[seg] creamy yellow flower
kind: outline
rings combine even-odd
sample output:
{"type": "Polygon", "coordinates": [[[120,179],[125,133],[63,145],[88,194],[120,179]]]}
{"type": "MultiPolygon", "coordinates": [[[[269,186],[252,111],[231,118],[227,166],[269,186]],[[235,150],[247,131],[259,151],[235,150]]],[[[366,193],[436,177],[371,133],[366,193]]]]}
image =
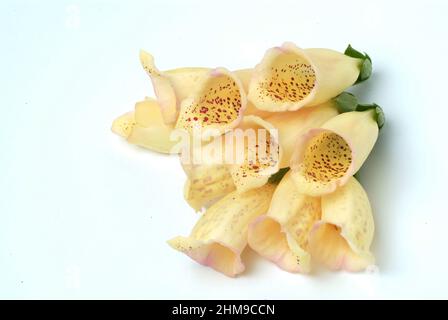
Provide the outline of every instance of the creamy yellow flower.
{"type": "Polygon", "coordinates": [[[378,125],[375,119],[375,110],[357,111],[344,113],[332,118],[323,124],[321,128],[311,129],[298,138],[291,162],[292,175],[300,192],[307,195],[317,196],[334,192],[337,187],[345,184],[360,168],[373,148],[378,136],[378,125]]]}
{"type": "Polygon", "coordinates": [[[359,76],[363,63],[363,59],[353,58],[333,50],[327,49],[301,49],[292,43],[286,42],[282,46],[269,49],[262,60],[254,69],[249,87],[248,98],[257,108],[269,111],[293,111],[304,107],[317,105],[325,102],[336,96],[355,83],[359,76]]]}
{"type": "Polygon", "coordinates": [[[244,271],[245,267],[241,259],[241,255],[247,244],[247,233],[250,221],[267,211],[275,186],[271,184],[267,184],[261,188],[242,193],[232,192],[212,205],[201,217],[193,229],[189,237],[177,237],[168,241],[169,245],[175,249],[186,254],[193,259],[201,264],[208,266],[224,274],[232,277],[237,275],[244,271]]]}

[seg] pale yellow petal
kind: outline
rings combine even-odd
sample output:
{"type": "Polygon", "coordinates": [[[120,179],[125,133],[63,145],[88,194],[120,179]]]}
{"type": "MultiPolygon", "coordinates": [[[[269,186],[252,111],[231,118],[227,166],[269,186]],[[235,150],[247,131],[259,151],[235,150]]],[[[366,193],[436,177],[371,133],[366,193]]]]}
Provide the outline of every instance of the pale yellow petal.
{"type": "Polygon", "coordinates": [[[374,222],[371,207],[366,193],[362,187],[356,179],[351,177],[345,186],[339,188],[333,193],[322,197],[322,216],[321,221],[314,226],[309,239],[310,249],[313,258],[334,270],[343,269],[350,271],[359,271],[374,263],[374,258],[370,251],[370,247],[374,233],[374,222]]]}
{"type": "Polygon", "coordinates": [[[165,124],[164,120],[161,113],[161,110],[156,100],[149,98],[136,104],[135,109],[135,124],[131,132],[127,138],[127,141],[132,144],[137,145],[161,153],[173,153],[173,148],[177,142],[176,140],[172,139],[171,135],[173,130],[173,126],[165,124]]]}
{"type": "Polygon", "coordinates": [[[203,78],[201,82],[188,98],[182,101],[180,113],[176,124],[176,128],[185,130],[191,134],[195,130],[215,130],[212,135],[220,135],[237,126],[241,120],[246,106],[246,96],[241,81],[232,73],[222,68],[217,68],[208,72],[203,78]]]}
{"type": "Polygon", "coordinates": [[[184,167],[188,177],[184,187],[184,197],[188,204],[197,211],[198,211],[231,192],[235,190],[235,187],[227,166],[221,165],[199,165],[193,166],[188,166],[188,169],[184,167]]]}
{"type": "MultiPolygon", "coordinates": [[[[242,163],[237,163],[230,166],[230,172],[237,190],[241,192],[260,187],[267,183],[270,176],[279,170],[279,166],[282,156],[282,151],[278,143],[278,135],[275,128],[268,122],[256,116],[245,116],[242,122],[238,128],[244,133],[244,159],[242,163]]],[[[238,150],[234,153],[241,153],[238,150]]]]}
{"type": "Polygon", "coordinates": [[[308,239],[310,231],[315,222],[320,219],[321,213],[321,207],[320,198],[316,198],[302,195],[298,192],[294,182],[288,172],[283,178],[276,189],[272,199],[268,213],[258,218],[250,225],[248,236],[248,242],[251,248],[259,254],[273,262],[286,271],[308,273],[311,269],[311,259],[308,249],[308,239]]]}
{"type": "Polygon", "coordinates": [[[136,123],[135,120],[133,111],[126,113],[119,117],[114,120],[112,126],[111,130],[116,134],[124,138],[127,138],[131,133],[136,123]]]}
{"type": "Polygon", "coordinates": [[[279,138],[279,142],[283,152],[280,168],[290,167],[290,160],[296,145],[297,138],[312,128],[316,128],[322,126],[324,123],[338,114],[337,109],[332,101],[329,101],[318,106],[299,109],[301,110],[286,112],[276,112],[265,118],[265,120],[272,124],[272,126],[278,129],[279,138]]]}

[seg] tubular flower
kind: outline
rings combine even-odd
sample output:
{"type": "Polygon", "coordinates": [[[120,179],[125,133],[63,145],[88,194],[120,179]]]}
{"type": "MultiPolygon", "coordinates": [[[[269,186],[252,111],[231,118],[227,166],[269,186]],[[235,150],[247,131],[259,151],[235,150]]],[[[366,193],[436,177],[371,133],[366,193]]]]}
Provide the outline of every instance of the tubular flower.
{"type": "Polygon", "coordinates": [[[309,233],[314,223],[320,219],[321,213],[321,207],[320,198],[303,195],[298,192],[294,182],[288,172],[280,182],[275,191],[267,214],[259,217],[249,226],[248,239],[249,246],[260,255],[273,262],[286,271],[308,273],[311,268],[311,257],[308,251],[308,239],[309,233]]]}
{"type": "Polygon", "coordinates": [[[286,42],[280,47],[275,47],[268,50],[262,60],[254,69],[249,87],[248,98],[257,108],[269,111],[293,111],[308,106],[314,106],[325,102],[336,96],[356,82],[363,66],[363,58],[353,58],[347,55],[328,49],[300,49],[292,43],[286,42]]]}
{"type": "Polygon", "coordinates": [[[244,265],[241,260],[241,254],[247,244],[247,232],[250,221],[267,211],[275,187],[271,184],[267,184],[261,188],[243,193],[232,192],[211,206],[201,217],[193,229],[189,237],[177,237],[168,241],[169,245],[175,249],[184,253],[199,263],[212,268],[228,276],[232,277],[244,271],[244,265]]]}
{"type": "MultiPolygon", "coordinates": [[[[177,121],[182,101],[190,96],[204,80],[204,77],[216,77],[216,71],[214,74],[212,69],[203,67],[187,67],[174,69],[166,71],[159,71],[155,65],[153,56],[149,53],[142,50],[140,52],[140,60],[143,67],[151,79],[156,97],[161,108],[164,121],[168,124],[174,123],[177,121]]],[[[233,117],[230,113],[217,118],[216,115],[222,113],[217,109],[226,110],[221,112],[227,112],[230,110],[224,107],[228,96],[217,95],[218,101],[209,100],[212,106],[219,102],[223,102],[223,107],[211,108],[215,113],[198,110],[199,117],[193,112],[190,117],[188,114],[182,117],[186,121],[197,121],[201,120],[200,124],[207,126],[214,122],[219,121],[230,122],[228,116],[233,117]],[[199,120],[193,120],[196,116],[199,120]]],[[[252,69],[242,69],[233,72],[233,77],[237,78],[242,86],[237,89],[243,92],[247,92],[252,73],[252,69]]],[[[249,108],[249,114],[262,115],[267,114],[251,105],[249,108]]],[[[216,88],[209,88],[214,92],[215,89],[219,91],[220,85],[226,85],[225,79],[221,79],[222,82],[214,81],[217,86],[216,88]]],[[[230,102],[235,104],[235,99],[230,102]]],[[[199,98],[207,98],[204,96],[200,96],[199,98]]],[[[205,104],[205,108],[210,107],[205,104]]],[[[211,98],[209,93],[208,98],[211,98]]]]}
{"type": "Polygon", "coordinates": [[[218,131],[218,135],[224,133],[230,129],[236,127],[241,120],[246,107],[246,95],[241,82],[235,75],[223,68],[219,68],[208,71],[190,96],[182,101],[179,116],[176,124],[176,128],[185,130],[191,133],[195,129],[213,129],[218,131]]]}
{"type": "MultiPolygon", "coordinates": [[[[216,165],[223,165],[227,168],[239,193],[255,188],[263,186],[268,180],[270,176],[279,170],[279,164],[282,158],[282,152],[278,140],[277,130],[268,122],[257,116],[245,116],[236,129],[221,136],[214,137],[210,143],[200,145],[199,153],[199,160],[196,162],[203,166],[216,165]]],[[[195,154],[195,148],[188,151],[189,152],[195,154]]]]}
{"type": "Polygon", "coordinates": [[[378,137],[378,127],[375,117],[375,111],[371,109],[363,112],[355,111],[341,114],[325,122],[321,128],[311,129],[306,133],[299,137],[291,161],[292,175],[297,184],[298,191],[307,195],[316,196],[331,193],[339,186],[343,185],[359,170],[371,151],[378,137]]]}
{"type": "Polygon", "coordinates": [[[184,197],[188,204],[197,211],[199,211],[214,201],[235,190],[235,188],[232,177],[229,172],[228,167],[223,165],[191,165],[189,166],[184,166],[184,169],[187,174],[187,180],[184,187],[184,197]]]}
{"type": "Polygon", "coordinates": [[[129,143],[143,147],[161,153],[171,153],[171,151],[177,142],[171,139],[170,136],[173,129],[173,125],[166,125],[163,120],[159,106],[156,100],[148,97],[147,99],[136,103],[134,112],[130,112],[116,119],[113,124],[112,131],[127,139],[129,143]]]}
{"type": "Polygon", "coordinates": [[[345,185],[339,188],[333,193],[322,197],[322,220],[315,224],[310,234],[309,243],[309,249],[313,258],[334,270],[344,269],[348,271],[359,271],[374,263],[374,258],[369,250],[374,234],[374,224],[371,207],[366,192],[355,178],[351,177],[345,185]]]}
{"type": "Polygon", "coordinates": [[[296,144],[297,137],[301,135],[312,128],[320,127],[324,122],[339,114],[332,100],[318,106],[306,108],[291,112],[282,112],[274,113],[266,118],[267,121],[278,130],[279,140],[283,153],[280,165],[280,168],[289,167],[290,163],[289,163],[296,144]]]}

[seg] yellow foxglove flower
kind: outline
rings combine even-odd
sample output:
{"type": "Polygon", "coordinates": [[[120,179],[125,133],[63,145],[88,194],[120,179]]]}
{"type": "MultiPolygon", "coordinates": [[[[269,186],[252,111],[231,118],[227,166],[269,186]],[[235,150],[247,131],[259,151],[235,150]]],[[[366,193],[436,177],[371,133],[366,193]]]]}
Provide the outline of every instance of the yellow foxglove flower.
{"type": "Polygon", "coordinates": [[[275,263],[284,270],[291,272],[295,272],[308,273],[311,268],[311,257],[308,251],[308,239],[310,230],[316,221],[320,220],[321,214],[321,207],[320,198],[303,195],[298,192],[295,184],[288,172],[280,182],[275,191],[267,214],[259,217],[249,226],[248,239],[249,246],[255,251],[263,257],[275,263]]]}
{"type": "MultiPolygon", "coordinates": [[[[140,53],[140,60],[143,67],[151,79],[156,97],[161,108],[164,121],[168,124],[175,123],[177,120],[182,101],[190,96],[204,81],[204,77],[213,77],[208,80],[215,80],[212,75],[216,75],[211,68],[197,67],[190,67],[180,68],[164,71],[160,71],[155,65],[153,56],[149,53],[142,50],[140,53]]],[[[191,114],[182,116],[186,119],[193,119],[196,117],[201,120],[200,124],[206,126],[210,125],[213,121],[221,121],[230,122],[226,114],[224,119],[216,118],[216,114],[204,112],[197,111],[201,117],[198,117],[193,109],[191,114]],[[210,120],[204,121],[206,119],[210,120]]],[[[233,76],[239,79],[241,85],[240,90],[247,92],[252,73],[252,69],[242,69],[233,72],[233,76]]],[[[267,113],[257,109],[252,105],[248,107],[248,114],[259,115],[264,115],[267,113]]],[[[220,83],[213,81],[217,86],[211,90],[219,90],[219,85],[227,83],[220,83]]],[[[227,95],[224,100],[217,100],[223,102],[227,101],[227,95]]],[[[218,109],[224,110],[229,111],[223,107],[218,109]]],[[[215,97],[222,98],[224,97],[220,95],[215,97]]],[[[206,96],[202,95],[199,99],[206,96]]],[[[225,79],[220,80],[225,81],[225,79]]]]}
{"type": "Polygon", "coordinates": [[[175,249],[186,254],[199,263],[212,268],[228,276],[232,277],[243,272],[245,267],[241,260],[241,254],[247,244],[247,233],[250,221],[267,211],[275,186],[271,184],[267,184],[261,188],[243,193],[232,192],[211,206],[201,217],[193,229],[189,237],[177,237],[168,241],[169,245],[175,249]]]}
{"type": "Polygon", "coordinates": [[[276,129],[267,121],[257,116],[249,115],[251,116],[245,116],[236,129],[213,139],[210,143],[199,145],[200,149],[198,152],[199,157],[195,156],[196,152],[194,148],[188,151],[194,155],[186,159],[197,158],[196,163],[200,165],[223,165],[227,167],[233,180],[235,186],[240,193],[255,188],[263,186],[268,180],[270,176],[279,170],[279,164],[282,158],[282,151],[278,141],[278,134],[276,129]]]}
{"type": "Polygon", "coordinates": [[[268,50],[262,60],[254,69],[249,87],[248,98],[257,108],[269,111],[293,111],[308,106],[314,106],[325,102],[338,95],[356,82],[360,75],[365,59],[357,58],[328,49],[300,49],[292,43],[287,42],[280,47],[275,47],[268,50]]]}
{"type": "Polygon", "coordinates": [[[295,147],[297,138],[308,130],[312,128],[320,127],[325,122],[338,114],[337,108],[335,106],[333,101],[329,101],[318,106],[308,108],[304,108],[296,111],[288,112],[276,112],[265,118],[270,124],[278,130],[279,140],[283,153],[280,165],[280,168],[290,167],[290,160],[295,147]]]}
{"type": "Polygon", "coordinates": [[[314,226],[310,234],[309,243],[309,249],[313,258],[319,262],[334,270],[343,269],[350,271],[359,271],[374,263],[374,258],[369,249],[374,235],[374,222],[371,207],[366,192],[355,178],[351,177],[345,185],[339,188],[333,193],[323,196],[321,204],[322,210],[322,214],[321,221],[314,226]]]}
{"type": "Polygon", "coordinates": [[[191,165],[183,167],[187,174],[187,180],[184,187],[184,197],[188,204],[197,211],[199,211],[214,201],[222,197],[235,190],[234,183],[227,166],[223,165],[191,165]]]}
{"type": "Polygon", "coordinates": [[[299,137],[291,161],[292,175],[300,192],[307,195],[317,196],[333,192],[337,187],[345,184],[360,168],[373,148],[378,136],[378,126],[375,116],[375,110],[370,109],[366,111],[355,111],[344,113],[332,118],[323,124],[321,128],[311,129],[306,133],[299,137]]]}

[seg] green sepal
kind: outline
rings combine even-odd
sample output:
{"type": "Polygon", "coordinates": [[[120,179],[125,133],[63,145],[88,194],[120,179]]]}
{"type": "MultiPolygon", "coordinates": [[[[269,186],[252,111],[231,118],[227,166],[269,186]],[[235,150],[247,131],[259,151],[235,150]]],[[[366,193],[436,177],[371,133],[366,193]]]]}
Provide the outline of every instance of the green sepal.
{"type": "Polygon", "coordinates": [[[384,112],[380,106],[375,103],[369,104],[360,104],[356,96],[348,92],[344,92],[339,95],[333,99],[338,109],[339,113],[342,113],[354,111],[364,111],[372,109],[376,112],[375,113],[374,118],[378,125],[379,129],[383,127],[385,123],[385,116],[384,112]]]}
{"type": "Polygon", "coordinates": [[[349,44],[344,53],[346,55],[354,58],[361,59],[362,61],[360,72],[358,78],[355,83],[356,84],[360,83],[366,80],[371,76],[372,72],[372,61],[370,57],[367,53],[363,53],[355,49],[349,44]]]}
{"type": "Polygon", "coordinates": [[[280,169],[278,172],[277,172],[269,177],[268,182],[273,184],[277,184],[281,181],[284,176],[290,169],[289,167],[288,167],[280,169]]]}
{"type": "Polygon", "coordinates": [[[356,109],[358,105],[358,100],[356,96],[348,92],[343,92],[335,98],[334,99],[335,103],[336,102],[339,113],[343,113],[352,111],[356,111],[356,109]]]}

